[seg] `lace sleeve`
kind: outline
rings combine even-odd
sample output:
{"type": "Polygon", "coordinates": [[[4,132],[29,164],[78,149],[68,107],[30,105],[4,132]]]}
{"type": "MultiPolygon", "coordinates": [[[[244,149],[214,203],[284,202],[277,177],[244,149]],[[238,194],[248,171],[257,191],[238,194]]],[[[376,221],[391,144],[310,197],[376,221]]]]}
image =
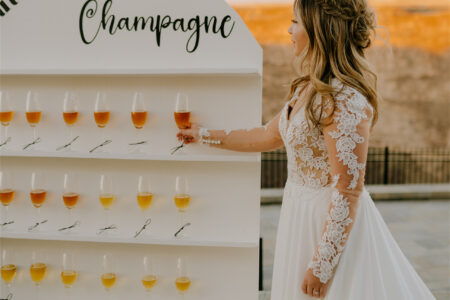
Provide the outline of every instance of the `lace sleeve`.
{"type": "Polygon", "coordinates": [[[365,166],[367,157],[370,126],[373,114],[372,108],[365,98],[358,92],[352,89],[342,91],[336,98],[335,110],[329,117],[329,123],[323,127],[323,132],[327,149],[331,175],[333,176],[333,190],[326,220],[321,240],[312,259],[308,264],[308,268],[312,268],[314,275],[319,278],[322,283],[326,283],[331,278],[352,228],[354,219],[359,205],[358,200],[363,190],[365,166]]]}
{"type": "Polygon", "coordinates": [[[201,143],[209,144],[211,146],[231,150],[245,152],[260,152],[274,150],[284,145],[278,129],[279,120],[281,113],[280,111],[276,116],[271,119],[266,125],[247,129],[223,130],[214,130],[203,128],[201,128],[199,134],[201,143]]]}

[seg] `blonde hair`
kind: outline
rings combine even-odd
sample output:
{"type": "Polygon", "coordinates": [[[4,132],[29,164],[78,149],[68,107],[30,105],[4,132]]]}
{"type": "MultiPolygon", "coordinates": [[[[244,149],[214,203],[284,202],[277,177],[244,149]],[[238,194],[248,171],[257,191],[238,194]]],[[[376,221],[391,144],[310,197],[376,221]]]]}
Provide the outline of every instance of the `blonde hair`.
{"type": "MultiPolygon", "coordinates": [[[[306,119],[317,128],[321,123],[320,116],[317,120],[314,113],[313,99],[319,94],[324,98],[331,99],[334,111],[335,103],[334,96],[338,91],[333,88],[331,84],[334,77],[338,79],[345,85],[352,87],[361,93],[371,105],[374,113],[371,130],[378,118],[378,96],[376,87],[377,77],[365,56],[364,50],[371,45],[371,33],[375,33],[376,22],[374,13],[368,6],[365,0],[294,0],[294,11],[301,19],[309,40],[308,44],[297,59],[300,76],[292,81],[288,98],[292,98],[297,88],[311,83],[312,91],[305,103],[306,119]]],[[[325,109],[322,102],[321,110],[325,109]]]]}

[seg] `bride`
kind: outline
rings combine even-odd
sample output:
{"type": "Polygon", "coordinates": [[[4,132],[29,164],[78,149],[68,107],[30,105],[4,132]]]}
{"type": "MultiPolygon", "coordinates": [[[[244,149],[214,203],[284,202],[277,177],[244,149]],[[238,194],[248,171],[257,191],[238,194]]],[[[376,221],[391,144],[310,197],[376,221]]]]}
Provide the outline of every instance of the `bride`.
{"type": "Polygon", "coordinates": [[[288,158],[288,178],[285,186],[276,241],[271,296],[273,300],[298,300],[318,298],[333,300],[417,300],[435,299],[402,252],[386,225],[364,185],[364,178],[370,133],[378,118],[378,97],[376,89],[376,76],[365,59],[365,51],[371,44],[371,34],[375,29],[375,15],[367,6],[366,0],[295,0],[293,8],[294,18],[289,29],[301,76],[292,81],[288,101],[277,115],[264,126],[249,129],[229,130],[211,130],[192,123],[189,128],[180,130],[176,137],[186,143],[196,142],[230,150],[248,152],[259,152],[268,151],[285,146],[288,158]]]}

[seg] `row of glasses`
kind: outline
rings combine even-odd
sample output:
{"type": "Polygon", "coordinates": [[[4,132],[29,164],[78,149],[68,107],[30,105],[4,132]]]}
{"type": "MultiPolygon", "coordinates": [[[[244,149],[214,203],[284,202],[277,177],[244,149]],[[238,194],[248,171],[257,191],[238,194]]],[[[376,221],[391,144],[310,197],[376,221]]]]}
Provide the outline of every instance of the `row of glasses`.
{"type": "MultiPolygon", "coordinates": [[[[67,251],[62,253],[61,266],[61,281],[65,288],[67,293],[66,298],[71,299],[71,288],[75,285],[78,275],[74,253],[67,251]]],[[[36,287],[35,299],[39,299],[40,287],[46,276],[48,267],[46,263],[47,259],[44,251],[37,250],[32,251],[32,258],[29,270],[31,279],[34,283],[36,287]]],[[[102,256],[101,274],[100,278],[106,294],[110,297],[117,280],[117,274],[115,264],[115,258],[110,252],[102,256]]],[[[1,264],[1,276],[7,287],[9,294],[12,290],[12,285],[17,272],[17,266],[14,251],[5,249],[2,251],[1,264]]],[[[143,269],[142,267],[141,283],[146,292],[151,292],[157,282],[158,278],[154,265],[153,257],[149,255],[145,255],[142,260],[143,269]]],[[[191,281],[187,269],[187,260],[186,256],[179,256],[177,259],[177,276],[174,283],[179,293],[183,295],[190,289],[191,281]]]]}
{"type": "MultiPolygon", "coordinates": [[[[147,120],[147,111],[145,105],[143,94],[135,91],[131,111],[131,119],[137,131],[136,141],[128,144],[132,146],[137,146],[135,152],[142,153],[141,145],[148,143],[142,135],[142,130],[147,120]]],[[[64,97],[63,106],[63,118],[68,131],[69,142],[57,148],[57,150],[71,150],[71,146],[78,137],[73,138],[73,128],[77,121],[79,114],[79,104],[76,95],[72,92],[66,92],[64,97]]],[[[107,137],[104,129],[108,123],[111,114],[105,92],[97,92],[94,110],[94,118],[97,126],[101,131],[101,143],[97,146],[91,149],[91,151],[105,152],[102,147],[111,142],[107,137]]],[[[42,111],[39,101],[37,92],[33,91],[27,92],[26,109],[26,118],[29,124],[33,129],[33,141],[24,146],[24,150],[28,149],[41,141],[38,132],[38,125],[41,119],[42,111]]],[[[8,135],[7,130],[13,117],[14,111],[7,91],[0,91],[0,123],[5,130],[5,140],[0,142],[0,147],[5,145],[12,139],[8,135]]],[[[188,96],[182,93],[177,93],[174,114],[174,118],[178,128],[183,129],[190,127],[190,121],[191,113],[189,109],[188,96]]],[[[182,144],[174,148],[173,153],[184,146],[184,141],[182,144]]]]}
{"type": "MultiPolygon", "coordinates": [[[[80,197],[77,177],[73,174],[65,172],[63,180],[63,188],[62,199],[68,213],[68,222],[67,227],[60,228],[60,231],[67,230],[67,232],[73,231],[80,221],[74,221],[73,210],[76,206],[80,197]]],[[[47,189],[46,180],[44,174],[40,172],[33,172],[31,175],[31,184],[30,199],[32,204],[36,211],[34,223],[29,229],[31,231],[39,231],[40,225],[47,221],[41,219],[41,207],[45,202],[47,195],[47,189]]],[[[118,229],[115,225],[110,223],[110,211],[113,206],[115,199],[115,193],[112,176],[105,174],[101,174],[99,186],[99,201],[104,210],[105,216],[104,226],[100,228],[100,233],[107,232],[111,229],[118,229]]],[[[153,194],[150,180],[147,176],[139,175],[138,180],[136,200],[139,207],[142,212],[143,226],[137,231],[136,238],[149,224],[150,219],[148,212],[153,200],[153,194]]],[[[5,229],[7,225],[14,223],[14,221],[9,220],[8,211],[10,205],[14,198],[15,192],[12,181],[11,174],[4,171],[0,171],[0,201],[3,207],[2,212],[2,222],[0,226],[5,229]]],[[[176,176],[174,202],[178,210],[180,218],[180,229],[188,223],[185,224],[184,215],[190,203],[191,197],[189,193],[188,180],[185,176],[176,176]]],[[[176,233],[176,237],[181,237],[185,234],[181,231],[176,233]]]]}

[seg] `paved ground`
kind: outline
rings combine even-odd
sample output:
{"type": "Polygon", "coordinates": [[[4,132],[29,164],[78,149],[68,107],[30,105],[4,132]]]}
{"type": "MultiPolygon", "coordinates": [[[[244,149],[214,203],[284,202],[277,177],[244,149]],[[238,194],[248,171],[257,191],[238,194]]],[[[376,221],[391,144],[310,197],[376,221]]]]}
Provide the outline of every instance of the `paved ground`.
{"type": "MultiPolygon", "coordinates": [[[[404,201],[376,201],[375,204],[402,250],[420,276],[431,290],[438,300],[450,300],[450,200],[404,201]]],[[[261,209],[261,236],[263,237],[264,257],[263,275],[265,292],[261,293],[260,300],[269,300],[271,284],[273,258],[276,234],[281,205],[264,205],[261,209]]]]}

